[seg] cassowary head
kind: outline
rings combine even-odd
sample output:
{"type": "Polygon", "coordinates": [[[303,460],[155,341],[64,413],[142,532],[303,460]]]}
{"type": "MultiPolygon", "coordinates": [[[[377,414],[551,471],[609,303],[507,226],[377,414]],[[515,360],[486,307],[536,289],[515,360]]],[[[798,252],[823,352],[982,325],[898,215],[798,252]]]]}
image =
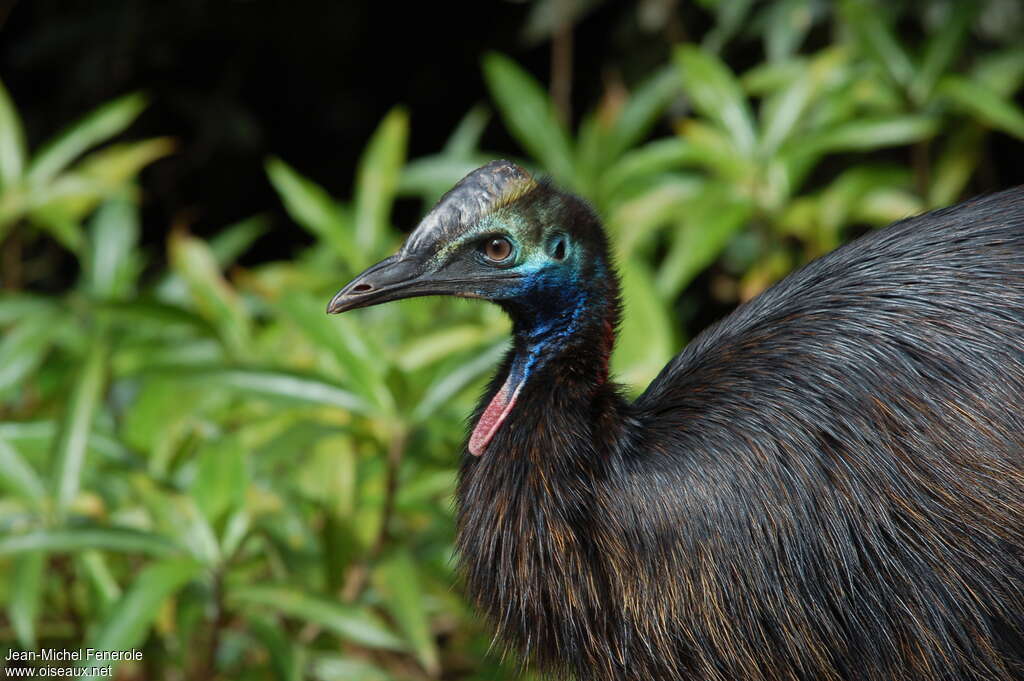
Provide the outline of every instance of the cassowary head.
{"type": "Polygon", "coordinates": [[[398,253],[368,268],[337,293],[326,308],[331,314],[414,296],[449,295],[490,300],[504,306],[520,328],[533,329],[549,326],[567,311],[576,310],[585,300],[595,305],[600,297],[613,297],[615,286],[609,271],[606,239],[596,216],[584,202],[542,181],[535,181],[525,170],[507,161],[494,161],[470,173],[450,190],[412,232],[398,253]]]}

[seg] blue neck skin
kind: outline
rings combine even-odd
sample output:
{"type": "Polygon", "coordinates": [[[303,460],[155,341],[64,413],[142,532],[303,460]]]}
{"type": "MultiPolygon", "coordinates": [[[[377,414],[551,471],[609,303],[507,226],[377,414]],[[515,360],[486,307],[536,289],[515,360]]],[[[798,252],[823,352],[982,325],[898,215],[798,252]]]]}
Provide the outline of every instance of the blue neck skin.
{"type": "Polygon", "coordinates": [[[577,276],[542,269],[526,278],[514,297],[504,302],[506,307],[513,319],[516,351],[509,373],[510,384],[518,385],[539,369],[569,343],[583,326],[592,297],[590,292],[581,287],[577,276]]]}

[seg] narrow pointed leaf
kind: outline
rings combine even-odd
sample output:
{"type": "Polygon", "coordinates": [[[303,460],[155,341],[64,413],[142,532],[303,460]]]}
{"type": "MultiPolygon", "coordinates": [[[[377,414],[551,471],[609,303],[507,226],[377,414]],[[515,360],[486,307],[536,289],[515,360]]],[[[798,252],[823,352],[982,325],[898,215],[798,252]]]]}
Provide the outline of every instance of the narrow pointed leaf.
{"type": "Polygon", "coordinates": [[[354,208],[356,241],[359,247],[365,251],[376,252],[382,245],[382,238],[386,231],[405,156],[408,133],[408,115],[403,109],[395,109],[388,114],[378,127],[362,155],[357,174],[354,208]]]}
{"type": "Polygon", "coordinates": [[[757,136],[748,102],[736,78],[722,61],[694,46],[685,45],[677,48],[675,53],[676,63],[681,72],[683,88],[693,101],[694,107],[708,118],[718,123],[728,134],[735,148],[742,154],[749,156],[754,151],[757,136]]]}
{"type": "Polygon", "coordinates": [[[971,3],[952,3],[949,16],[942,23],[937,31],[929,39],[926,45],[920,68],[911,85],[911,93],[920,104],[927,101],[939,79],[947,70],[960,51],[961,46],[977,10],[971,3]]]}
{"type": "Polygon", "coordinates": [[[678,74],[674,66],[668,64],[635,89],[614,122],[609,136],[607,158],[616,158],[642,140],[670,103],[681,91],[678,74]]]}
{"type": "Polygon", "coordinates": [[[878,3],[867,0],[846,0],[840,4],[842,16],[853,29],[856,36],[866,52],[872,58],[882,67],[882,71],[895,83],[904,87],[909,86],[914,76],[915,69],[910,58],[901,46],[891,27],[883,20],[878,3]]]}
{"type": "Polygon", "coordinates": [[[274,369],[240,368],[176,366],[151,368],[156,373],[167,373],[182,380],[199,381],[207,386],[231,389],[244,395],[283,400],[287,402],[331,406],[358,413],[366,413],[372,411],[365,401],[340,385],[316,376],[274,369]]]}
{"type": "Polygon", "coordinates": [[[144,642],[164,602],[200,572],[200,566],[190,559],[174,558],[150,564],[142,570],[115,606],[111,608],[107,617],[100,625],[89,646],[99,650],[114,651],[127,650],[138,647],[144,642]]]}
{"type": "Polygon", "coordinates": [[[0,189],[5,189],[13,185],[20,180],[26,157],[25,137],[21,121],[14,104],[5,86],[0,81],[0,189]]]}
{"type": "Polygon", "coordinates": [[[369,608],[341,604],[336,599],[310,594],[288,586],[245,585],[231,589],[228,595],[231,602],[241,605],[268,607],[281,614],[297,618],[320,625],[344,639],[370,648],[396,650],[404,650],[407,646],[369,608]]]}
{"type": "Polygon", "coordinates": [[[26,381],[39,366],[49,350],[60,327],[59,323],[50,311],[27,315],[12,328],[6,331],[0,341],[0,398],[16,389],[26,381]]]}
{"type": "Polygon", "coordinates": [[[71,553],[91,549],[98,549],[118,552],[165,556],[181,552],[176,545],[160,535],[126,528],[106,527],[85,527],[72,530],[38,530],[0,537],[0,556],[40,550],[52,552],[71,553]]]}
{"type": "Polygon", "coordinates": [[[134,286],[134,279],[139,263],[134,259],[139,236],[138,214],[133,204],[125,199],[113,199],[103,204],[91,220],[89,232],[89,250],[85,265],[91,294],[100,299],[120,298],[127,295],[134,286]]]}
{"type": "Polygon", "coordinates": [[[983,85],[959,76],[946,76],[939,85],[939,92],[954,103],[956,107],[984,123],[1020,139],[1024,139],[1024,111],[1010,100],[1002,97],[983,85]]]}
{"type": "Polygon", "coordinates": [[[430,417],[442,404],[451,399],[474,381],[493,370],[495,365],[507,350],[508,342],[502,341],[484,352],[478,357],[439,379],[429,387],[424,396],[414,409],[411,417],[414,422],[421,422],[430,417]]]}
{"type": "Polygon", "coordinates": [[[549,98],[535,79],[509,58],[492,52],[484,58],[484,73],[487,84],[506,126],[522,147],[526,150],[560,181],[573,185],[575,177],[571,144],[564,126],[559,119],[549,98]]]}
{"type": "Polygon", "coordinates": [[[51,179],[70,164],[78,156],[90,148],[105,141],[121,132],[133,122],[146,106],[145,96],[136,93],[119,98],[101,106],[77,122],[44,145],[29,166],[27,173],[28,179],[33,182],[45,182],[51,179]]]}
{"type": "Polygon", "coordinates": [[[12,578],[10,584],[10,599],[7,610],[9,618],[17,639],[23,649],[30,650],[36,648],[36,622],[39,615],[43,589],[43,572],[46,560],[46,553],[34,551],[21,554],[15,558],[12,578]]]}
{"type": "Polygon", "coordinates": [[[351,221],[341,208],[322,187],[300,174],[281,159],[271,158],[266,161],[265,168],[271,182],[293,220],[325,243],[354,271],[358,271],[363,261],[356,246],[351,221]]]}
{"type": "Polygon", "coordinates": [[[88,439],[94,417],[104,386],[108,350],[106,341],[97,334],[93,339],[73,389],[63,418],[55,452],[54,485],[57,513],[59,517],[66,513],[78,493],[87,450],[88,439]]]}
{"type": "Polygon", "coordinates": [[[37,505],[41,504],[45,496],[46,492],[44,485],[34,469],[14,447],[2,438],[0,438],[0,487],[37,505]]]}
{"type": "Polygon", "coordinates": [[[226,267],[232,264],[251,247],[253,243],[269,230],[269,221],[267,217],[258,215],[240,221],[222,229],[219,233],[210,240],[209,247],[220,267],[226,267]]]}
{"type": "Polygon", "coordinates": [[[436,676],[440,669],[438,648],[431,630],[429,618],[425,608],[417,567],[409,553],[405,551],[397,551],[378,567],[376,575],[378,590],[382,593],[389,612],[408,641],[417,659],[430,676],[436,676]]]}
{"type": "Polygon", "coordinates": [[[177,232],[171,235],[169,246],[172,268],[186,283],[197,312],[219,330],[219,334],[227,349],[236,356],[244,356],[247,352],[250,336],[250,319],[239,295],[224,277],[216,260],[207,243],[197,238],[177,232]]]}

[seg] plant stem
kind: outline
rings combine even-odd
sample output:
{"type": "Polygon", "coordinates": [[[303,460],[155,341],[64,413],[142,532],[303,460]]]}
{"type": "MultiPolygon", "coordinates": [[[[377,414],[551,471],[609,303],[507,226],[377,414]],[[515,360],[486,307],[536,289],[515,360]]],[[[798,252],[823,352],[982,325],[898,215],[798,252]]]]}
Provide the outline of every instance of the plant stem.
{"type": "Polygon", "coordinates": [[[552,40],[551,55],[550,94],[559,117],[565,125],[571,125],[571,100],[573,57],[573,34],[569,8],[569,0],[555,0],[555,8],[557,24],[552,40]]]}

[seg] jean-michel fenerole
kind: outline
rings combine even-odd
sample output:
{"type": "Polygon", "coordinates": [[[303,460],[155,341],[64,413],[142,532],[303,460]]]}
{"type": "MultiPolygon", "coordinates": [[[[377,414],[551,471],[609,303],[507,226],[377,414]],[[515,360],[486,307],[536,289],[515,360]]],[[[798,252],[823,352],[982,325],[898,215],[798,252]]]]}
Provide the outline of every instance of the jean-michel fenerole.
{"type": "Polygon", "coordinates": [[[38,651],[21,651],[11,648],[4,660],[8,662],[13,661],[20,661],[35,662],[40,661],[47,662],[54,661],[58,662],[69,661],[99,662],[118,661],[137,661],[142,659],[142,652],[138,650],[116,651],[99,650],[92,648],[74,649],[43,648],[38,651]]]}

